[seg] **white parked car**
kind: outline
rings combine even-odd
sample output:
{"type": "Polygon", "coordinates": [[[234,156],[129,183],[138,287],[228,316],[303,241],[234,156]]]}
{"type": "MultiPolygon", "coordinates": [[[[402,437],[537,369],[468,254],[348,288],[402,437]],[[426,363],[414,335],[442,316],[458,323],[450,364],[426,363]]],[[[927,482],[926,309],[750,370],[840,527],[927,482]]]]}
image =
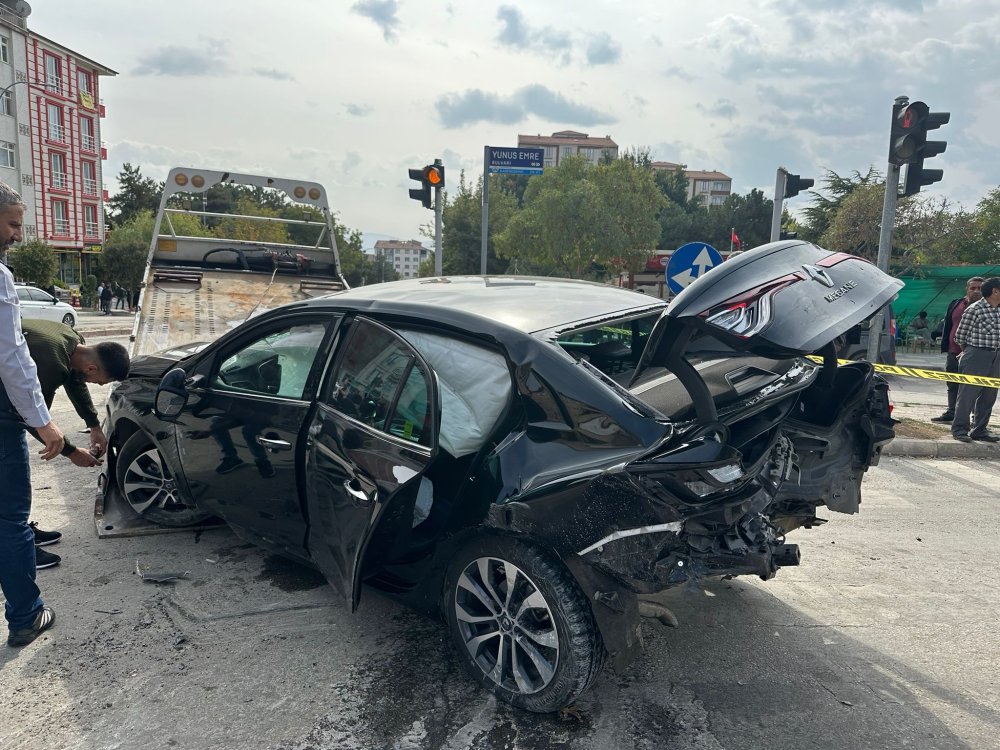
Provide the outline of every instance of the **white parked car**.
{"type": "Polygon", "coordinates": [[[77,321],[77,313],[71,305],[58,300],[48,293],[33,286],[18,284],[16,288],[19,299],[22,318],[42,319],[60,322],[75,328],[77,321]]]}

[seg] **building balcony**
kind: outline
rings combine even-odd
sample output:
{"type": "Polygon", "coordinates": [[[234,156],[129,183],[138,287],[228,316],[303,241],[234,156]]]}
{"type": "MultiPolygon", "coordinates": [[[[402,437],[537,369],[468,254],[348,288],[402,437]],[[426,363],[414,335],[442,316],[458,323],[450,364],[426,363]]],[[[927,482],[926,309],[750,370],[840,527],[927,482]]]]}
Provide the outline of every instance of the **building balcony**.
{"type": "Polygon", "coordinates": [[[66,173],[53,172],[51,176],[51,183],[52,187],[62,190],[68,190],[69,186],[68,179],[66,173]]]}
{"type": "Polygon", "coordinates": [[[81,150],[93,153],[97,153],[96,146],[96,141],[93,135],[81,134],[81,150]]]}
{"type": "Polygon", "coordinates": [[[63,82],[62,78],[54,75],[48,74],[45,78],[45,90],[62,95],[63,90],[63,82]]]}
{"type": "Polygon", "coordinates": [[[8,9],[9,8],[0,7],[0,20],[14,27],[26,31],[28,27],[25,17],[8,9]]]}
{"type": "Polygon", "coordinates": [[[56,141],[62,143],[66,142],[66,129],[62,124],[50,123],[48,127],[48,136],[50,140],[56,141]]]}
{"type": "Polygon", "coordinates": [[[53,233],[57,236],[69,236],[70,232],[70,224],[68,219],[53,218],[53,233]]]}
{"type": "Polygon", "coordinates": [[[85,195],[98,195],[98,187],[96,179],[90,178],[83,178],[83,191],[85,195]]]}
{"type": "Polygon", "coordinates": [[[90,237],[99,237],[99,225],[95,222],[85,222],[85,236],[90,237]]]}

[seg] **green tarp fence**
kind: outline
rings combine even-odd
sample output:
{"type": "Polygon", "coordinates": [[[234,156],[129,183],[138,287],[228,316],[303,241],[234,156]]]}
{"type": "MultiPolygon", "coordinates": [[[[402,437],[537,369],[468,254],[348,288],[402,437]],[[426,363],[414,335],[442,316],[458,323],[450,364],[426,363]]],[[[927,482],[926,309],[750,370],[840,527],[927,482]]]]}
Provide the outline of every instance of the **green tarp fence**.
{"type": "Polygon", "coordinates": [[[964,296],[966,283],[970,277],[979,276],[986,278],[993,276],[1000,276],[1000,265],[969,266],[923,266],[899,277],[905,284],[893,304],[893,308],[899,329],[905,328],[920,311],[926,311],[932,329],[941,321],[951,300],[964,296]]]}

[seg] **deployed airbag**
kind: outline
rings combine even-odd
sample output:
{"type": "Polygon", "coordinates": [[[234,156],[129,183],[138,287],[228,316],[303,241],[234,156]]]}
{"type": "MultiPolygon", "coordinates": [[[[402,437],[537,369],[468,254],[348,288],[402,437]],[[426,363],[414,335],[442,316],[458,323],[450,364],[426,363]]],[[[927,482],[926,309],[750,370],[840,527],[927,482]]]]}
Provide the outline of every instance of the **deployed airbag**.
{"type": "Polygon", "coordinates": [[[400,330],[400,334],[412,345],[434,370],[438,377],[440,387],[441,409],[440,447],[456,458],[476,452],[482,447],[509,402],[511,391],[511,379],[506,359],[500,354],[470,343],[423,332],[400,330]]]}

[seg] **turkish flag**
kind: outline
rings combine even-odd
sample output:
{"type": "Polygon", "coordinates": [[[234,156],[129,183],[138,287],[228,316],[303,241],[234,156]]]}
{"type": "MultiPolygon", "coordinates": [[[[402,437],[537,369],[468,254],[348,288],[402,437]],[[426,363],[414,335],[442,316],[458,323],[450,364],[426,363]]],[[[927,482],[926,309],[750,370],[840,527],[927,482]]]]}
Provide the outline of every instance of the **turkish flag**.
{"type": "Polygon", "coordinates": [[[738,249],[741,249],[741,243],[740,239],[733,228],[731,236],[731,242],[736,245],[738,249]]]}

